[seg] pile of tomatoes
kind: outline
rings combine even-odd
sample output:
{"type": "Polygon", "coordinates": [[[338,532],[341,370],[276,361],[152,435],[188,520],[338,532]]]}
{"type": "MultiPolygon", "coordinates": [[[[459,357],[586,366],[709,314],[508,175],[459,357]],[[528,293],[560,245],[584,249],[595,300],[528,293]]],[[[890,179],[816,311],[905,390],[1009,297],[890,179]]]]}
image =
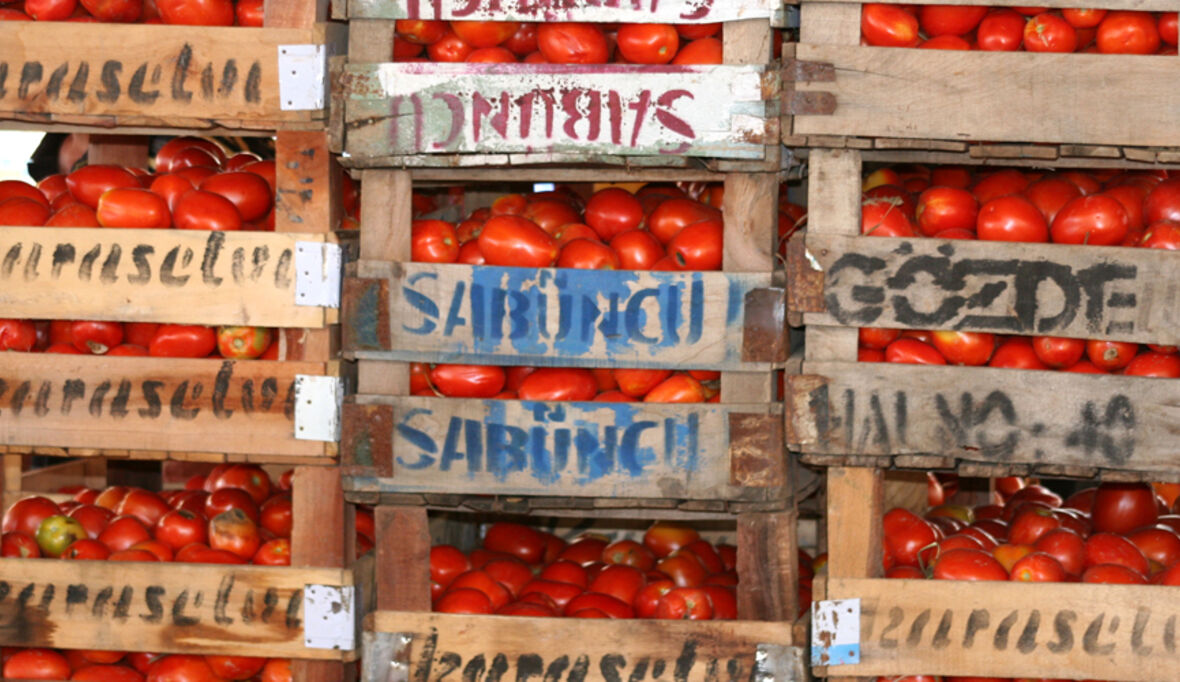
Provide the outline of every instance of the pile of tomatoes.
{"type": "Polygon", "coordinates": [[[565,368],[514,366],[438,364],[411,363],[410,385],[411,395],[516,400],[683,403],[720,402],[720,372],[708,370],[565,368]]]}
{"type": "Polygon", "coordinates": [[[862,43],[872,46],[962,50],[1052,52],[1079,52],[1113,54],[1177,54],[1177,12],[1158,12],[1094,9],[1070,9],[1052,10],[1046,7],[994,7],[963,5],[908,5],[865,3],[861,16],[862,43]]]}
{"type": "Polygon", "coordinates": [[[40,680],[72,680],[86,682],[162,682],[170,680],[182,680],[186,682],[219,682],[231,680],[257,680],[261,682],[291,682],[292,678],[289,659],[234,656],[165,655],[136,652],[116,652],[100,650],[56,650],[40,648],[0,648],[3,664],[3,677],[7,679],[40,680]]]}
{"type": "Polygon", "coordinates": [[[394,61],[473,62],[580,64],[628,63],[641,64],[722,64],[722,23],[698,24],[627,24],[609,25],[579,22],[549,22],[398,20],[392,54],[394,61]]]}
{"type": "MultiPolygon", "coordinates": [[[[1175,500],[1180,487],[1173,484],[1127,483],[1104,483],[1078,492],[1065,499],[1043,486],[1011,477],[996,480],[1010,486],[1001,503],[971,507],[950,503],[933,508],[922,517],[903,509],[891,509],[884,517],[884,569],[887,578],[1018,581],[1180,585],[1180,504],[1175,500]]],[[[1002,682],[1003,678],[913,676],[878,680],[920,682],[1002,682]]]]}
{"type": "Polygon", "coordinates": [[[659,521],[646,531],[641,542],[625,539],[612,542],[600,536],[585,535],[568,544],[553,534],[520,524],[499,521],[488,527],[481,547],[466,554],[452,545],[435,545],[430,552],[431,595],[435,611],[452,613],[594,618],[736,619],[736,547],[724,544],[715,547],[691,527],[659,521]]]}
{"type": "Polygon", "coordinates": [[[53,21],[228,26],[262,27],[264,19],[264,0],[201,0],[194,2],[187,0],[18,0],[0,4],[0,21],[53,21]]]}
{"type": "Polygon", "coordinates": [[[672,185],[646,185],[634,194],[616,186],[601,189],[585,200],[571,191],[558,190],[529,194],[511,194],[497,198],[490,207],[478,208],[457,225],[441,220],[415,220],[412,226],[412,259],[417,262],[458,263],[477,265],[643,270],[719,270],[722,265],[723,223],[720,205],[722,194],[720,185],[710,189],[701,200],[691,198],[683,189],[672,185]]]}
{"type": "Polygon", "coordinates": [[[43,321],[0,319],[0,351],[41,352],[63,354],[87,354],[113,356],[145,356],[183,358],[278,359],[279,344],[273,329],[265,327],[237,326],[212,327],[208,326],[87,320],[75,321],[61,320],[43,321]]]}

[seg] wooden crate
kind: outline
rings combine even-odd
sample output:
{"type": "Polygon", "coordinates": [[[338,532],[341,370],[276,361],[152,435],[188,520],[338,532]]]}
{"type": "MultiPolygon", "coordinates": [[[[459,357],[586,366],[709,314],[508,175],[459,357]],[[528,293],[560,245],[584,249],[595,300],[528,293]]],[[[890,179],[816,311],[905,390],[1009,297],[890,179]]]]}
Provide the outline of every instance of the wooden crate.
{"type": "Polygon", "coordinates": [[[297,94],[280,85],[280,61],[305,48],[343,54],[347,31],[338,25],[277,21],[277,27],[259,28],[107,24],[98,30],[92,25],[55,22],[7,22],[0,30],[0,120],[38,128],[107,130],[117,126],[149,130],[212,129],[266,132],[278,129],[323,129],[327,117],[326,92],[318,109],[293,109],[297,94]]]}
{"type": "MultiPolygon", "coordinates": [[[[783,132],[790,136],[804,136],[817,147],[847,137],[1022,143],[1098,146],[1176,147],[1180,141],[1173,127],[1158,115],[1161,106],[1174,109],[1180,100],[1176,92],[1176,56],[970,52],[869,47],[860,45],[860,3],[809,0],[801,4],[801,37],[792,54],[783,54],[786,67],[783,132]],[[904,97],[898,97],[900,83],[904,83],[904,97]]],[[[1175,10],[1175,4],[1164,1],[1101,0],[1088,6],[1111,9],[1175,10]]],[[[1030,147],[1019,155],[1037,153],[1030,147]]]]}
{"type": "MultiPolygon", "coordinates": [[[[351,165],[356,167],[485,166],[566,163],[695,167],[706,161],[715,168],[777,170],[780,164],[777,107],[781,77],[771,60],[772,18],[782,9],[767,2],[717,3],[652,3],[650,12],[598,7],[573,8],[559,12],[580,21],[725,21],[724,65],[685,66],[389,63],[395,17],[429,14],[415,1],[351,2],[349,62],[340,79],[339,105],[344,113],[336,123],[351,165]]],[[[533,20],[548,20],[539,3],[492,3],[478,10],[480,16],[509,21],[534,13],[533,20]]],[[[463,18],[475,3],[436,2],[432,13],[442,18],[463,18]]]]}
{"type": "Polygon", "coordinates": [[[370,682],[398,679],[402,673],[432,678],[446,670],[502,669],[504,678],[551,675],[553,679],[645,679],[648,673],[655,679],[771,679],[787,681],[806,680],[799,633],[793,628],[797,587],[794,512],[738,516],[738,621],[686,622],[631,620],[590,621],[506,616],[471,616],[430,613],[428,560],[431,537],[424,508],[377,507],[377,609],[365,621],[362,680],[370,682]]]}
{"type": "Polygon", "coordinates": [[[1055,335],[1172,344],[1178,340],[1173,320],[1180,319],[1180,302],[1169,274],[1173,254],[1147,249],[860,237],[860,156],[854,149],[812,152],[808,232],[789,248],[790,308],[808,326],[801,368],[787,379],[787,443],[811,463],[938,468],[959,465],[968,473],[1031,472],[1070,476],[1115,475],[1119,472],[1148,472],[1160,478],[1175,478],[1174,458],[1168,447],[1172,407],[1180,390],[1170,382],[1147,378],[979,368],[913,366],[856,362],[858,326],[969,330],[1032,335],[1055,335]]]}
{"type": "MultiPolygon", "coordinates": [[[[345,402],[342,457],[351,474],[347,484],[350,495],[441,493],[532,495],[571,498],[681,499],[782,504],[795,479],[787,472],[770,370],[785,361],[786,339],[781,310],[782,291],[773,286],[773,246],[778,180],[775,174],[726,174],[724,272],[711,273],[592,272],[563,269],[493,268],[409,263],[410,188],[422,171],[366,170],[363,175],[361,253],[354,276],[346,278],[343,304],[345,354],[358,359],[358,395],[345,402]],[[407,361],[574,366],[669,366],[721,370],[721,405],[628,405],[605,408],[599,404],[408,398],[407,361]],[[471,332],[473,324],[445,339],[442,321],[423,315],[423,302],[471,319],[463,293],[477,286],[495,286],[505,297],[526,294],[552,300],[556,311],[568,281],[627,296],[643,308],[649,324],[634,322],[635,340],[619,340],[596,328],[573,344],[547,343],[551,325],[534,324],[510,342],[471,332]],[[502,438],[528,438],[528,451],[518,450],[502,438]],[[644,345],[644,336],[660,336],[658,355],[644,345]],[[458,445],[456,428],[464,430],[473,446],[458,445]],[[403,330],[433,326],[430,334],[411,334],[403,330]],[[663,331],[658,321],[684,317],[663,331]]],[[[521,170],[513,178],[586,181],[684,178],[673,172],[547,171],[521,170]]],[[[452,179],[502,180],[508,170],[456,172],[452,179]]]]}

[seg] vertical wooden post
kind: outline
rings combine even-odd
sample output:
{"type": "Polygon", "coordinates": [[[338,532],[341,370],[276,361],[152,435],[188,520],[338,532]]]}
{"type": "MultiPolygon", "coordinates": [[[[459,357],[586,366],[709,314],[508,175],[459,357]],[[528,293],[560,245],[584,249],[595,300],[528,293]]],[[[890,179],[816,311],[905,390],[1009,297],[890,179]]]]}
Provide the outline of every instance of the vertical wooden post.
{"type": "Polygon", "coordinates": [[[87,163],[91,165],[114,165],[143,168],[147,168],[149,160],[149,146],[150,138],[146,136],[120,135],[92,135],[87,153],[87,163]]]}
{"type": "Polygon", "coordinates": [[[738,618],[744,620],[783,621],[790,622],[795,620],[798,610],[798,561],[796,529],[798,517],[795,510],[769,513],[748,513],[739,515],[737,524],[738,618]]]}
{"type": "Polygon", "coordinates": [[[328,15],[329,0],[266,0],[264,11],[264,26],[270,28],[311,28],[318,22],[326,20],[328,15]]]}
{"type": "MultiPolygon", "coordinates": [[[[828,576],[832,578],[860,578],[879,577],[882,571],[883,543],[881,519],[883,510],[883,471],[875,468],[849,468],[835,467],[827,469],[828,519],[828,576]]],[[[862,678],[829,677],[830,682],[852,682],[862,678]]]]}
{"type": "Polygon", "coordinates": [[[414,611],[430,611],[431,607],[429,559],[431,542],[427,512],[424,507],[402,507],[380,506],[375,509],[377,567],[376,584],[377,610],[414,611]]]}
{"type": "MultiPolygon", "coordinates": [[[[816,149],[811,151],[809,160],[808,231],[812,233],[854,235],[860,232],[861,181],[861,158],[858,150],[816,149]]],[[[806,329],[805,359],[809,361],[834,360],[848,362],[856,358],[858,329],[850,327],[828,327],[812,325],[806,329]]]]}

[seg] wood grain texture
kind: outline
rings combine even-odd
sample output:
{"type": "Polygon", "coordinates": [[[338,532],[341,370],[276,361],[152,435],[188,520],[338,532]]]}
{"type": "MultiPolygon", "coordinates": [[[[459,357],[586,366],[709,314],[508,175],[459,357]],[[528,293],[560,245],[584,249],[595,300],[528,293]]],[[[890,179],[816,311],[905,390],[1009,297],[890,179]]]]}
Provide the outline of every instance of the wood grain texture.
{"type": "Polygon", "coordinates": [[[824,273],[824,291],[827,313],[805,313],[805,324],[965,330],[1027,335],[1045,335],[1119,340],[1170,345],[1180,342],[1180,281],[1171,275],[1177,264],[1176,255],[1165,250],[1063,245],[969,242],[955,243],[925,239],[901,240],[814,233],[807,235],[806,250],[824,273]],[[867,296],[877,298],[881,303],[858,303],[867,296]]]}
{"type": "MultiPolygon", "coordinates": [[[[813,150],[809,158],[810,176],[808,186],[808,232],[819,234],[858,234],[860,230],[861,182],[861,158],[858,152],[850,150],[813,150]]],[[[805,355],[808,360],[834,359],[848,360],[856,356],[857,332],[853,329],[827,327],[817,325],[806,328],[805,355]]]]}
{"type": "MultiPolygon", "coordinates": [[[[860,3],[834,2],[822,4],[808,2],[800,4],[800,42],[818,45],[858,45],[860,41],[860,21],[861,7],[860,3]]],[[[797,58],[802,58],[796,53],[797,58]]]]}
{"type": "Polygon", "coordinates": [[[90,319],[214,325],[248,325],[290,327],[317,327],[325,325],[325,308],[297,305],[294,251],[299,242],[324,243],[326,235],[301,233],[229,232],[95,228],[6,227],[0,234],[0,251],[12,266],[0,268],[0,308],[14,317],[40,319],[90,319]]]}
{"type": "Polygon", "coordinates": [[[739,514],[737,523],[738,618],[744,620],[775,621],[793,622],[798,613],[798,545],[797,536],[798,514],[794,511],[758,514],[739,514]]]}
{"type": "Polygon", "coordinates": [[[271,28],[312,28],[317,22],[326,21],[329,5],[329,0],[272,0],[265,4],[264,26],[271,28]]]}
{"type": "Polygon", "coordinates": [[[827,470],[828,548],[829,555],[828,575],[832,577],[875,577],[881,572],[882,536],[880,520],[882,516],[883,484],[882,472],[878,469],[836,467],[827,470]]]}
{"type": "Polygon", "coordinates": [[[1176,591],[1149,586],[1049,583],[928,581],[837,578],[825,579],[828,599],[860,599],[861,664],[826,668],[831,673],[883,676],[904,675],[919,669],[933,675],[1090,679],[1143,682],[1166,682],[1174,679],[1178,659],[1175,624],[1180,605],[1176,591]]]}
{"type": "Polygon", "coordinates": [[[431,539],[426,507],[404,507],[378,506],[375,510],[377,563],[380,569],[377,575],[377,609],[381,611],[416,611],[429,612],[431,608],[429,562],[431,539]]]}
{"type": "Polygon", "coordinates": [[[351,0],[348,4],[349,19],[419,19],[509,21],[560,21],[618,23],[660,23],[687,24],[734,21],[740,19],[762,19],[765,24],[777,8],[765,0],[728,0],[724,2],[701,3],[694,0],[663,0],[658,3],[583,3],[580,7],[569,4],[484,0],[477,2],[466,0],[448,0],[441,2],[424,2],[420,0],[351,0]]]}
{"type": "Polygon", "coordinates": [[[93,135],[90,140],[90,146],[87,152],[87,163],[91,165],[116,165],[143,168],[149,168],[149,156],[148,139],[139,136],[123,135],[93,135]]]}
{"type": "Polygon", "coordinates": [[[214,449],[211,434],[216,434],[216,448],[222,452],[255,455],[298,455],[313,460],[327,456],[324,442],[295,440],[293,417],[294,385],[297,374],[324,375],[325,363],[87,356],[79,355],[45,355],[32,365],[15,353],[0,354],[0,443],[12,445],[187,451],[204,442],[214,449]]]}
{"type": "MultiPolygon", "coordinates": [[[[1086,6],[1097,9],[1118,10],[1159,11],[1175,10],[1175,5],[1169,0],[1095,0],[1086,6]]],[[[1065,8],[1076,7],[1076,4],[1069,4],[1075,0],[1047,0],[1039,6],[1054,8],[1065,8]]],[[[1022,0],[997,0],[988,4],[994,7],[1019,7],[1022,0]]],[[[940,4],[951,5],[971,5],[973,0],[950,0],[940,4]]],[[[846,0],[808,0],[809,3],[834,3],[845,4],[846,0]]],[[[904,4],[897,0],[884,0],[891,4],[904,4]]]]}
{"type": "Polygon", "coordinates": [[[1111,65],[1102,55],[977,52],[963,53],[802,43],[796,47],[799,60],[832,64],[838,74],[834,83],[795,83],[799,92],[823,91],[834,94],[838,105],[833,115],[797,115],[793,121],[793,133],[949,139],[1152,146],[1176,146],[1178,139],[1173,127],[1157,116],[1158,111],[1180,108],[1180,94],[1175,87],[1175,57],[1165,56],[1129,56],[1116,64],[1117,76],[1111,76],[1111,65]],[[1088,96],[1090,92],[1102,91],[1120,106],[1112,108],[1088,96]],[[896,97],[898,81],[909,83],[904,103],[896,97]],[[1028,90],[1029,79],[1035,79],[1036,88],[1028,90]]]}
{"type": "Polygon", "coordinates": [[[328,146],[328,135],[326,131],[279,131],[275,139],[276,194],[274,211],[276,232],[298,232],[329,233],[339,225],[341,204],[338,200],[341,169],[334,162],[328,146]]]}

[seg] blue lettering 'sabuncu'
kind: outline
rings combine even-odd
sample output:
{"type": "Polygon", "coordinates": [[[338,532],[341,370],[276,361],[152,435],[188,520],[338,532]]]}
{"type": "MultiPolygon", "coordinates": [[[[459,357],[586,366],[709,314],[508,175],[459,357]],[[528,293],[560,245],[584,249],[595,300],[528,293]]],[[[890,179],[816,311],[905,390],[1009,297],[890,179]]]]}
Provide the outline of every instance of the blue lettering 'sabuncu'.
{"type": "MultiPolygon", "coordinates": [[[[517,268],[483,266],[469,269],[471,279],[457,278],[454,287],[436,300],[425,292],[438,286],[439,276],[433,272],[418,272],[407,279],[403,291],[404,301],[422,316],[402,328],[409,333],[438,338],[441,352],[460,354],[509,354],[527,356],[585,357],[599,343],[608,358],[646,356],[653,359],[663,349],[700,343],[703,335],[705,286],[702,273],[686,273],[517,268]]],[[[726,314],[727,325],[740,324],[744,290],[731,284],[726,314]]]]}
{"type": "Polygon", "coordinates": [[[466,476],[471,481],[487,475],[500,482],[522,474],[541,484],[570,483],[583,486],[610,477],[626,479],[652,475],[656,472],[690,476],[700,468],[700,413],[690,411],[680,416],[655,417],[640,404],[581,402],[568,403],[520,402],[520,409],[509,411],[510,401],[482,400],[483,418],[476,419],[453,416],[439,425],[428,407],[407,410],[397,424],[398,445],[397,466],[410,470],[431,469],[466,476]]]}

